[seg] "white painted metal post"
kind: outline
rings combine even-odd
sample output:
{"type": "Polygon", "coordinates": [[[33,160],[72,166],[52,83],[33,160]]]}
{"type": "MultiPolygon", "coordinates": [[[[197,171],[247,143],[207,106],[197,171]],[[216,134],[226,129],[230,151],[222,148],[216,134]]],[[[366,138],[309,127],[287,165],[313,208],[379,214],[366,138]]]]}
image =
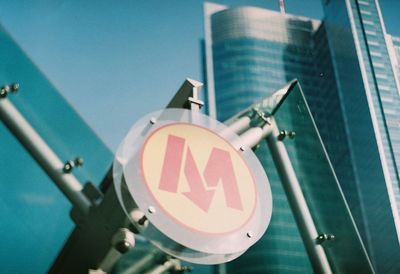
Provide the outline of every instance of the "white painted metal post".
{"type": "Polygon", "coordinates": [[[145,269],[150,265],[154,265],[157,257],[158,253],[154,251],[150,251],[149,253],[142,258],[139,259],[133,264],[129,267],[122,271],[122,274],[139,274],[144,272],[144,268],[145,269]]]}
{"type": "Polygon", "coordinates": [[[234,147],[238,147],[243,149],[245,145],[246,146],[250,148],[252,148],[258,145],[266,136],[270,135],[272,129],[271,129],[270,125],[266,124],[268,125],[264,125],[264,127],[254,127],[250,128],[244,132],[240,135],[240,140],[241,144],[237,144],[233,143],[234,147]]]}
{"type": "Polygon", "coordinates": [[[91,204],[88,198],[81,192],[82,186],[73,174],[63,172],[64,164],[21,114],[9,100],[5,98],[0,98],[0,118],[19,141],[29,152],[33,158],[34,158],[71,202],[75,206],[83,212],[88,213],[91,204]]]}
{"type": "Polygon", "coordinates": [[[161,265],[159,265],[154,268],[145,274],[157,274],[172,273],[168,270],[179,269],[180,267],[180,261],[176,259],[170,259],[166,261],[161,265]]]}
{"type": "Polygon", "coordinates": [[[332,273],[330,266],[323,247],[317,243],[318,233],[303,194],[298,180],[284,144],[279,138],[280,133],[274,119],[271,120],[272,133],[267,136],[267,142],[270,150],[283,186],[301,235],[306,249],[315,273],[319,273],[328,274],[332,273]]]}
{"type": "Polygon", "coordinates": [[[244,131],[248,129],[250,126],[251,119],[247,116],[243,116],[231,124],[227,125],[231,131],[235,132],[236,134],[240,134],[244,131]]]}

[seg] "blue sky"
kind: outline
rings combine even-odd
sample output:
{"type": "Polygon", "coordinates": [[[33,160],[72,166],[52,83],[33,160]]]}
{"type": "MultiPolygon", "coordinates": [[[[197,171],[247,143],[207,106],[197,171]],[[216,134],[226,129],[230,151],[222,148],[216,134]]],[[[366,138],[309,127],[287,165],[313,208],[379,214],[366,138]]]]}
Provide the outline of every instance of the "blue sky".
{"type": "MultiPolygon", "coordinates": [[[[202,8],[203,0],[129,0],[109,1],[105,0],[89,1],[44,0],[40,1],[21,0],[17,1],[0,0],[0,22],[28,54],[66,98],[111,148],[115,149],[133,123],[146,113],[163,108],[186,77],[201,80],[200,49],[200,40],[203,36],[202,8]]],[[[286,12],[319,19],[323,16],[320,0],[286,0],[286,12]]],[[[400,19],[397,13],[400,9],[400,1],[392,0],[380,0],[382,10],[388,32],[400,36],[400,19]]],[[[222,0],[216,2],[229,5],[254,5],[278,10],[278,0],[222,0]]]]}

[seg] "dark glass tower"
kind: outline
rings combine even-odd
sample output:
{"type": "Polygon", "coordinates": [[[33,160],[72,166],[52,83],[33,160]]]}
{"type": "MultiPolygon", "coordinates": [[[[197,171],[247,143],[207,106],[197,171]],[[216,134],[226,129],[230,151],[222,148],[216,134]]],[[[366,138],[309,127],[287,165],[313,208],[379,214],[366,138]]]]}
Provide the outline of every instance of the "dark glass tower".
{"type": "MultiPolygon", "coordinates": [[[[305,88],[310,88],[318,81],[320,76],[313,63],[313,45],[312,36],[319,25],[319,21],[287,15],[259,8],[249,7],[230,9],[226,7],[212,4],[206,4],[205,13],[207,85],[208,102],[211,115],[216,115],[217,119],[223,121],[295,78],[299,79],[305,88]]],[[[273,208],[274,213],[269,227],[264,237],[241,258],[227,265],[227,273],[312,273],[312,269],[282,186],[278,180],[270,180],[273,196],[273,208]]],[[[267,145],[263,144],[256,152],[267,170],[270,178],[279,176],[273,168],[273,164],[266,156],[267,145]]]]}
{"type": "Polygon", "coordinates": [[[393,69],[395,72],[398,88],[399,90],[400,84],[400,37],[396,37],[388,35],[387,36],[389,53],[392,63],[393,69]]]}
{"type": "Polygon", "coordinates": [[[371,259],[378,273],[396,273],[400,271],[400,263],[396,258],[400,258],[399,235],[399,215],[398,211],[400,194],[399,190],[400,130],[400,97],[389,55],[387,37],[378,2],[373,0],[363,0],[353,1],[323,1],[328,42],[341,104],[341,108],[345,122],[345,126],[353,172],[355,176],[354,181],[342,181],[343,189],[355,189],[360,202],[351,200],[352,196],[348,195],[349,202],[357,211],[355,218],[367,247],[371,259]]]}
{"type": "MultiPolygon", "coordinates": [[[[226,119],[293,78],[299,79],[344,193],[373,265],[378,273],[396,273],[400,271],[399,224],[398,208],[400,204],[399,174],[400,146],[400,100],[395,60],[397,39],[388,39],[377,0],[324,0],[323,4],[326,17],[322,23],[309,19],[252,7],[231,8],[212,4],[205,5],[205,49],[207,89],[207,98],[211,115],[215,115],[220,120],[226,119]]],[[[240,266],[246,259],[257,258],[266,273],[287,273],[311,271],[286,199],[279,185],[272,185],[275,209],[271,225],[264,238],[249,254],[228,266],[229,273],[241,273],[240,266]],[[282,225],[283,215],[286,222],[282,225]]]]}

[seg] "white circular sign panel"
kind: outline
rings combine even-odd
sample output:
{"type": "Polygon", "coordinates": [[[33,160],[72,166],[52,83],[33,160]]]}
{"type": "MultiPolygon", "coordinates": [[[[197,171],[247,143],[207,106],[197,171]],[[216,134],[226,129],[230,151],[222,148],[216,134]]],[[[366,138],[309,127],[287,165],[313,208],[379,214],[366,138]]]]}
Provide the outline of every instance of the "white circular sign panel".
{"type": "Polygon", "coordinates": [[[179,109],[168,109],[143,117],[130,131],[118,150],[114,166],[114,178],[117,195],[128,216],[136,206],[144,213],[150,222],[150,226],[141,231],[144,236],[165,251],[175,256],[188,261],[207,264],[220,263],[233,259],[241,254],[261,237],[267,228],[272,213],[272,199],[268,181],[263,168],[251,149],[240,150],[241,144],[240,138],[224,125],[204,115],[197,113],[195,117],[190,111],[179,109]]]}

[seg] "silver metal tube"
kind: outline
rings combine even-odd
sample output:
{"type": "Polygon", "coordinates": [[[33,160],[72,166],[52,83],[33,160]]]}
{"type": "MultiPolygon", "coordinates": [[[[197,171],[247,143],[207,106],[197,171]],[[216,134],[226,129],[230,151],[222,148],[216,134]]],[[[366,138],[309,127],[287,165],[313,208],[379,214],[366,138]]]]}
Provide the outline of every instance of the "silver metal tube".
{"type": "Polygon", "coordinates": [[[83,212],[88,213],[91,203],[81,191],[83,187],[73,174],[64,173],[63,170],[64,164],[21,114],[9,100],[3,97],[0,101],[0,118],[14,135],[45,171],[48,175],[71,202],[75,206],[83,212]]]}
{"type": "Polygon", "coordinates": [[[271,120],[272,133],[266,138],[279,175],[280,177],[297,224],[315,273],[321,273],[328,274],[332,272],[323,247],[317,243],[318,233],[311,215],[294,170],[283,142],[278,140],[279,132],[278,128],[274,120],[271,120]]]}
{"type": "Polygon", "coordinates": [[[128,251],[120,252],[122,251],[117,251],[117,245],[121,243],[124,243],[130,251],[135,245],[135,239],[134,235],[131,231],[126,228],[122,228],[116,231],[111,240],[112,245],[106,255],[102,260],[98,268],[107,273],[109,273],[112,269],[112,268],[118,260],[122,257],[123,253],[127,252],[128,251]]]}
{"type": "Polygon", "coordinates": [[[271,133],[272,129],[268,124],[262,128],[258,127],[251,128],[240,135],[240,138],[244,145],[250,148],[251,148],[257,145],[263,139],[268,135],[271,133]]]}
{"type": "Polygon", "coordinates": [[[165,273],[170,270],[174,268],[180,267],[179,266],[179,261],[176,259],[171,259],[166,261],[161,265],[159,265],[154,268],[145,274],[161,274],[165,273]]]}
{"type": "Polygon", "coordinates": [[[129,267],[123,270],[122,274],[138,274],[143,273],[143,269],[148,268],[149,265],[153,265],[157,254],[156,252],[150,252],[150,253],[146,255],[142,258],[137,261],[129,267]]]}
{"type": "Polygon", "coordinates": [[[102,271],[104,271],[104,273],[109,273],[112,269],[112,268],[115,264],[122,256],[122,254],[114,248],[111,248],[107,253],[100,265],[99,268],[102,271]]]}
{"type": "Polygon", "coordinates": [[[239,134],[243,132],[249,128],[250,126],[251,119],[247,116],[243,116],[231,124],[229,125],[227,125],[231,131],[236,132],[234,133],[239,134]]]}

